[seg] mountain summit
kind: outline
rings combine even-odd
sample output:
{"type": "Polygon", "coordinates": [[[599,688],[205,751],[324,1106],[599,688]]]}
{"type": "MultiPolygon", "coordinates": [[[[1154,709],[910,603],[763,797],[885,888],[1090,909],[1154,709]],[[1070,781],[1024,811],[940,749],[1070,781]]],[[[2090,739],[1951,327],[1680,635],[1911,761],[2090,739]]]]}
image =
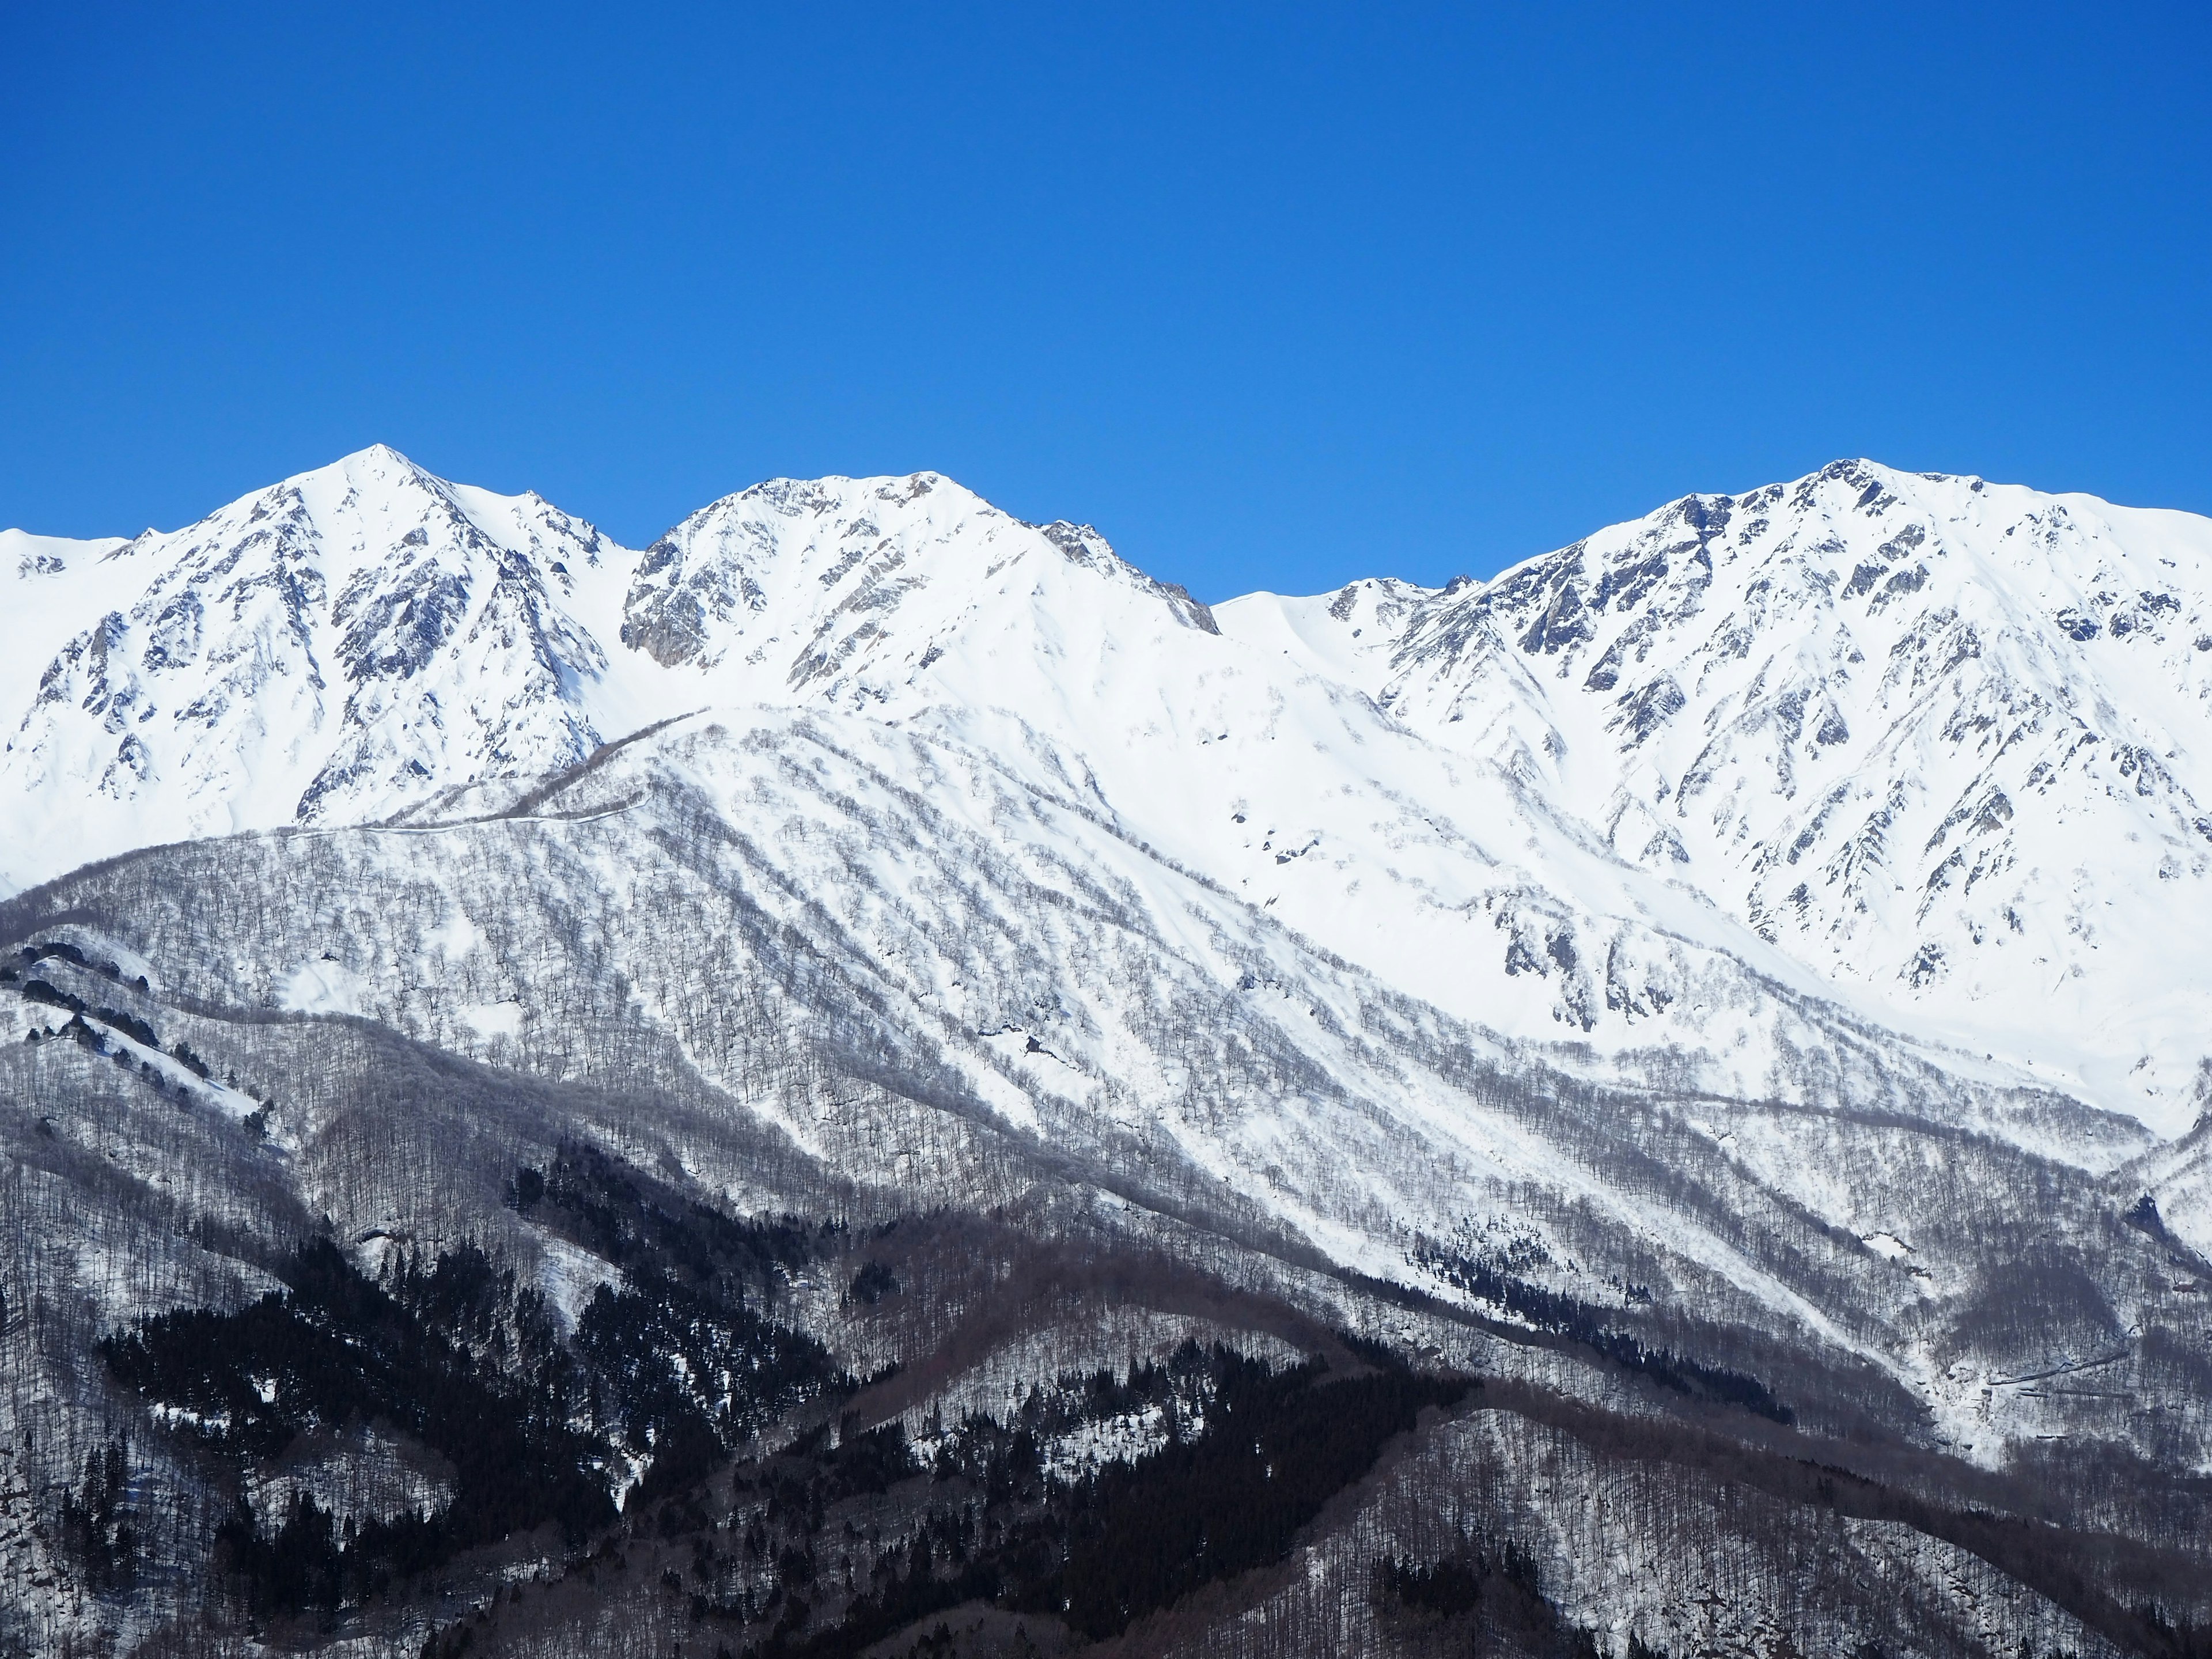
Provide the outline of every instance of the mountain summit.
{"type": "Polygon", "coordinates": [[[585,689],[606,672],[605,652],[566,608],[572,592],[620,553],[589,526],[528,495],[507,499],[443,482],[380,446],[248,495],[185,530],[15,562],[6,659],[14,666],[0,790],[8,828],[0,879],[20,886],[87,857],[189,836],[379,817],[447,783],[568,765],[598,745],[585,689]],[[46,637],[19,635],[29,617],[46,637]]]}
{"type": "Polygon", "coordinates": [[[1074,785],[1120,833],[1423,1000],[1516,1038],[1577,1045],[1610,1074],[1655,1040],[1692,1044],[1714,1087],[1768,1088],[1794,1039],[1753,1006],[1832,1005],[1986,1081],[2055,1088],[2178,1133],[2193,1121],[2212,979],[2172,972],[2212,920],[2212,523],[1854,461],[1739,496],[1691,496],[1481,582],[1431,591],[1378,578],[1313,599],[1255,595],[1211,610],[1130,567],[1089,526],[1024,524],[940,476],[769,482],[705,507],[639,553],[532,495],[504,497],[438,479],[380,445],[249,495],[181,532],[79,544],[9,534],[0,882],[20,890],[88,859],[195,836],[380,821],[559,773],[612,741],[695,711],[771,706],[853,714],[1024,761],[1036,787],[1074,785]]]}
{"type": "Polygon", "coordinates": [[[1204,607],[1127,568],[1088,526],[1024,525],[934,473],[901,479],[771,481],[703,508],[640,555],[530,494],[510,498],[442,481],[379,445],[242,498],[181,532],[77,544],[9,532],[11,603],[0,629],[12,675],[0,681],[9,734],[0,760],[0,890],[32,884],[87,858],[190,836],[381,818],[453,788],[555,772],[643,725],[714,702],[879,700],[941,659],[937,636],[989,631],[1020,611],[1093,609],[1065,587],[1089,584],[1203,629],[1212,626],[1204,607]]]}
{"type": "Polygon", "coordinates": [[[1625,862],[1688,887],[1872,1012],[2044,1067],[2173,1130],[2194,1118],[2204,1009],[2176,968],[2212,917],[2212,521],[1854,461],[1741,496],[1692,496],[1454,592],[1361,582],[1320,600],[1249,599],[1223,609],[1235,629],[1289,640],[1316,671],[1342,675],[1431,740],[1498,766],[1625,862]]]}
{"type": "Polygon", "coordinates": [[[453,485],[379,447],[256,493],[181,532],[93,543],[0,537],[0,1650],[199,1652],[210,1630],[379,1653],[1058,1651],[1130,1632],[1129,1652],[1363,1653],[1638,1651],[2187,1654],[2212,1620],[2203,1552],[2212,1448],[2212,1122],[2204,1111],[2212,523],[1851,461],[1741,496],[1691,496],[1481,582],[1200,603],[1126,563],[1091,527],[1016,520],[941,476],[769,482],[708,506],[637,552],[543,501],[453,485]]]}

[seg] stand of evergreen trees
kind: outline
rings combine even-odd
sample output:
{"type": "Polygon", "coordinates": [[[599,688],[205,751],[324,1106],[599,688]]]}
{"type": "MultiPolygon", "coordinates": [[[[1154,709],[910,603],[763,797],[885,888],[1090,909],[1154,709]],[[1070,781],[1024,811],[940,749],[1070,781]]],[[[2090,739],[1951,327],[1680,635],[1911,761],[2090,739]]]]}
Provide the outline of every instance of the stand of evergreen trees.
{"type": "MultiPolygon", "coordinates": [[[[1461,1551],[1431,1562],[1393,1556],[1376,1559],[1370,1571],[1370,1598],[1387,1629],[1449,1632],[1463,1652],[1503,1651],[1527,1656],[1527,1659],[1600,1659],[1595,1632],[1568,1621],[1546,1594],[1533,1554],[1510,1537],[1495,1547],[1471,1542],[1461,1551]]],[[[1663,1650],[1651,1649],[1632,1633],[1628,1659],[1668,1659],[1663,1650]]]]}
{"type": "Polygon", "coordinates": [[[379,1518],[336,1529],[331,1515],[303,1494],[281,1520],[256,1515],[244,1495],[217,1534],[218,1556],[257,1613],[333,1611],[447,1559],[457,1551],[551,1522],[578,1540],[613,1520],[604,1449],[570,1422],[588,1384],[538,1296],[471,1246],[440,1255],[433,1264],[404,1257],[378,1282],[365,1277],[327,1240],[301,1246],[284,1269],[288,1287],[232,1314],[192,1310],[158,1316],[100,1345],[112,1374],[147,1399],[172,1408],[186,1431],[236,1465],[280,1455],[302,1432],[381,1424],[437,1452],[453,1469],[453,1500],[438,1514],[379,1518]]]}
{"type": "Polygon", "coordinates": [[[1650,1347],[1632,1334],[1613,1328],[1589,1304],[1525,1280],[1434,1241],[1423,1240],[1411,1255],[1415,1264],[1477,1297],[1503,1308],[1538,1329],[1571,1340],[1673,1391],[1732,1405],[1787,1426],[1796,1420],[1794,1412],[1775,1398],[1760,1379],[1728,1368],[1703,1364],[1662,1347],[1650,1347]]]}
{"type": "MultiPolygon", "coordinates": [[[[113,1376],[148,1401],[170,1407],[185,1432],[238,1468],[278,1456],[302,1433],[380,1425],[431,1449],[453,1468],[453,1499],[437,1513],[339,1520],[309,1494],[295,1494],[283,1516],[257,1514],[243,1493],[216,1535],[217,1558],[242,1600],[258,1616],[332,1612],[362,1602],[467,1549],[550,1524],[573,1545],[613,1523],[612,1472],[624,1453],[649,1466],[632,1501],[646,1503],[694,1486],[754,1432],[805,1401],[854,1386],[817,1341],[766,1318],[776,1284],[817,1249],[814,1234],[794,1222],[738,1222],[702,1205],[672,1202],[601,1155],[577,1152],[516,1176],[512,1200],[629,1271],[624,1289],[602,1285],[567,1339],[538,1293],[472,1244],[424,1258],[400,1254],[371,1280],[327,1239],[300,1246],[282,1272],[288,1287],[232,1314],[198,1310],[164,1314],[101,1342],[113,1376]]],[[[88,1515],[106,1500],[88,1476],[88,1515]]],[[[104,1517],[78,1526],[87,1534],[114,1528],[104,1517]]]]}
{"type": "Polygon", "coordinates": [[[112,1436],[88,1453],[82,1479],[64,1489],[59,1505],[61,1531],[64,1544],[79,1565],[88,1584],[96,1591],[112,1592],[129,1588],[137,1563],[138,1537],[136,1521],[129,1505],[129,1447],[126,1437],[112,1436]]]}
{"type": "MultiPolygon", "coordinates": [[[[749,1659],[845,1659],[930,1615],[972,1601],[1058,1619],[1087,1638],[1107,1638],[1202,1587],[1279,1560],[1329,1499],[1366,1473],[1389,1439],[1411,1429],[1424,1407],[1455,1403],[1472,1384],[1465,1378],[1421,1376],[1395,1366],[1338,1376],[1315,1362],[1279,1370],[1229,1350],[1188,1345],[1165,1364],[1135,1367],[1125,1382],[1101,1374],[1064,1391],[1056,1409],[1039,1391],[1012,1425],[974,1418],[945,1439],[929,1474],[982,1497],[981,1510],[939,1509],[913,1532],[901,1564],[885,1580],[848,1604],[834,1625],[809,1632],[787,1595],[783,1613],[764,1638],[744,1650],[749,1659]],[[1046,1480],[1037,1451],[1040,1419],[1110,1417],[1180,1397],[1204,1401],[1204,1424],[1137,1458],[1105,1462],[1069,1482],[1046,1480]]],[[[897,1466],[890,1441],[867,1454],[878,1479],[896,1476],[897,1466]]]]}

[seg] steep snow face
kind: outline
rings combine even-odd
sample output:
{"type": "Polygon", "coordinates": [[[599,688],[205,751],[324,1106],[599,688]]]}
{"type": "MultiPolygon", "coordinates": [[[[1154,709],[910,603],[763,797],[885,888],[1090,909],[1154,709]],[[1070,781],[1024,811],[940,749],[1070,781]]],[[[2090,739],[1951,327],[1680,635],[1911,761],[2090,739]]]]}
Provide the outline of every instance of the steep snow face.
{"type": "MultiPolygon", "coordinates": [[[[1409,731],[1346,682],[1346,664],[1296,662],[1267,641],[1222,637],[1209,611],[1131,568],[1088,528],[1023,524],[934,474],[903,479],[779,481],[706,508],[644,554],[624,603],[623,676],[636,706],[668,713],[763,703],[854,714],[903,727],[951,754],[978,757],[1034,799],[1074,796],[1145,866],[1192,875],[1428,1004],[1516,1039],[1575,1042],[1581,1066],[1610,1079],[1643,1070],[1654,1047],[1681,1049],[1682,1076],[1720,1092],[1801,1098],[1817,1085],[1797,1054],[1857,1047],[1802,1006],[1825,986],[1740,924],[1611,853],[1521,780],[1409,731]]],[[[1377,640],[1428,596],[1386,583],[1373,603],[1377,640]]],[[[858,793],[840,768],[824,768],[814,786],[848,805],[858,793]]],[[[1170,933],[1218,930],[1176,903],[1170,933]]],[[[1899,1104],[1889,1080],[1869,1080],[1861,1103],[1899,1104]]],[[[947,759],[938,787],[949,791],[961,765],[947,759]]],[[[2018,1083],[1982,1066],[1980,1082],[2018,1083]]]]}
{"type": "Polygon", "coordinates": [[[123,538],[83,540],[36,536],[10,528],[0,532],[0,631],[9,649],[0,652],[0,710],[17,711],[33,701],[53,643],[77,635],[97,620],[106,603],[105,589],[91,568],[127,544],[123,538]]]}
{"type": "Polygon", "coordinates": [[[933,686],[928,672],[956,643],[988,658],[1005,649],[1051,653],[1055,626],[1081,621],[1060,613],[1079,590],[1103,589],[1083,601],[1213,633],[1212,615],[1182,590],[1155,582],[1121,560],[1092,528],[1060,522],[1040,526],[1013,519],[940,475],[925,472],[902,478],[772,480],[696,512],[640,556],[620,619],[622,644],[686,677],[702,702],[808,700],[875,708],[910,689],[933,686]]]}
{"type": "MultiPolygon", "coordinates": [[[[1947,1411],[1924,1337],[1930,1300],[1955,1313],[2022,1232],[2113,1231],[2106,1189],[2081,1166],[2144,1145],[2080,1108],[1975,1084],[1761,983],[1717,953],[1703,963],[1701,992],[1747,1047],[1801,1057],[1772,1091],[1735,1100],[1702,1091],[1738,1059],[1695,1051],[1696,1024],[1664,1028],[1682,1047],[1644,1059],[1657,1084],[1620,1092],[1564,1080],[1509,1036],[1462,1022],[1280,924],[1279,908],[1253,903],[1130,839],[1080,781],[1043,782],[1034,756],[853,713],[760,708],[678,720],[570,773],[525,812],[185,846],[67,880],[51,902],[118,920],[128,948],[196,1005],[347,1012],[494,1067],[634,1099],[703,1085],[722,1122],[763,1124],[836,1177],[918,1206],[975,1202],[995,1179],[992,1145],[1043,1152],[1063,1178],[1282,1238],[1365,1273],[1462,1297],[1435,1246],[1621,1310],[1650,1303],[1853,1356],[1947,1411]],[[2016,1149],[2021,1140],[2059,1146],[2064,1164],[2016,1149]],[[205,895],[240,894],[213,925],[205,895]]],[[[682,1156],[711,1160],[711,1134],[682,1156]]]]}
{"type": "Polygon", "coordinates": [[[380,447],[248,496],[185,530],[118,543],[9,542],[12,582],[28,600],[7,617],[7,743],[0,761],[0,886],[17,887],[131,846],[259,826],[374,818],[451,784],[540,772],[579,760],[598,744],[586,692],[606,668],[605,652],[563,605],[611,550],[596,531],[532,496],[503,498],[444,483],[380,447]]]}
{"type": "MultiPolygon", "coordinates": [[[[1423,1003],[1613,1082],[1650,1077],[1657,1054],[1684,1087],[1796,1100],[1840,1086],[1807,1052],[1859,1054],[1898,1040],[1905,1071],[1932,1062],[1976,1089],[2050,1085],[2176,1133],[2187,1127],[2212,975],[2172,972],[2212,916],[2212,781],[2203,781],[2212,524],[1850,463],[1742,497],[1692,497],[1483,583],[1437,592],[1376,579],[1314,600],[1255,596],[1212,611],[1127,565],[1088,526],[1018,521],[942,477],[770,482],[704,507],[639,555],[541,501],[452,486],[379,448],[252,495],[184,532],[122,543],[58,544],[10,533],[3,577],[24,599],[0,621],[14,719],[0,770],[0,890],[131,846],[238,829],[441,817],[501,806],[607,741],[694,711],[769,707],[863,717],[991,763],[1004,787],[1078,802],[1135,855],[1202,883],[1423,1003]]],[[[1849,1060],[1856,1104],[1899,1104],[1887,1070],[1849,1060]]],[[[2097,1163],[2127,1151],[2094,1134],[2052,1151],[2097,1163]]]]}
{"type": "Polygon", "coordinates": [[[1328,600],[1250,600],[1223,608],[1230,632],[1283,640],[1358,683],[1409,727],[1519,777],[1626,862],[1696,890],[1875,1016],[1971,1048],[2019,1056],[2050,1076],[2175,1132],[2188,1126],[2212,1000],[2212,975],[2183,971],[2212,911],[2212,522],[1852,462],[1739,497],[1691,497],[1459,592],[1407,598],[1361,583],[1328,600]],[[1391,637],[1387,651],[1352,637],[1368,615],[1391,637]]]}

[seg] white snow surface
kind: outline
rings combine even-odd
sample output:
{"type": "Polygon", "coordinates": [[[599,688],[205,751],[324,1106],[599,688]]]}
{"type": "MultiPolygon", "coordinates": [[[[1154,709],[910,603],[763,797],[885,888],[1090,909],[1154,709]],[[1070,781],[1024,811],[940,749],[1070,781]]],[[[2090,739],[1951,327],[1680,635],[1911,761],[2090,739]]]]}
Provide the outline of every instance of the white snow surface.
{"type": "Polygon", "coordinates": [[[2196,951],[2212,911],[2212,520],[1848,461],[1741,497],[1692,496],[1462,591],[1413,598],[1388,584],[1358,584],[1324,601],[1253,598],[1223,608],[1225,625],[1352,681],[1408,726],[1516,778],[1618,859],[1687,889],[1789,956],[1869,1018],[2002,1060],[2174,1134],[2194,1121],[2211,981],[2196,951]],[[1349,637],[1370,616],[1391,644],[1377,652],[1349,637]]]}
{"type": "MultiPolygon", "coordinates": [[[[545,502],[447,483],[380,446],[256,493],[179,532],[88,543],[0,533],[0,894],[137,847],[210,835],[533,811],[534,784],[621,740],[667,750],[750,835],[815,816],[848,830],[891,778],[945,824],[1019,849],[1055,815],[1080,812],[1089,859],[1152,902],[1151,925],[1197,963],[1245,915],[1300,940],[1280,980],[1239,988],[1325,1024],[1339,996],[1291,963],[1329,960],[1594,1077],[1644,1079],[1656,1052],[1694,1052],[1699,1087],[1756,1096],[1809,1048],[1876,1041],[1975,1090],[2052,1089],[2178,1136],[2196,1119],[2212,1004],[2212,520],[1850,462],[1741,496],[1692,496],[1482,582],[1431,590],[1377,578],[1312,599],[1255,594],[1211,611],[1126,564],[1089,526],[1024,524],[940,476],[769,482],[705,507],[639,554],[545,502]]],[[[976,1085],[1012,1120],[1115,1057],[1056,1049],[1104,1018],[1005,1028],[976,1085]]],[[[283,1000],[334,1012],[362,1004],[348,975],[300,963],[283,1000]]],[[[895,891],[929,866],[888,840],[869,859],[868,888],[895,891]]],[[[528,1030],[504,999],[458,1008],[460,1026],[505,1042],[528,1030]]],[[[461,914],[434,953],[453,973],[478,935],[461,914]]],[[[2118,1137],[2106,1152],[2041,1148],[2106,1164],[2142,1149],[2118,1137]]],[[[946,970],[917,960],[898,969],[917,988],[946,970]]]]}

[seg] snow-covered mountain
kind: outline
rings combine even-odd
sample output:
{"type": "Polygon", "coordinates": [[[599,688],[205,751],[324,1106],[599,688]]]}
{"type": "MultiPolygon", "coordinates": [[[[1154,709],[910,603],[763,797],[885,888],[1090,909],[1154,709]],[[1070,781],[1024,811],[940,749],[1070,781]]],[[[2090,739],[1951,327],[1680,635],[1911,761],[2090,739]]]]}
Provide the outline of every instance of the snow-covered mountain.
{"type": "Polygon", "coordinates": [[[1032,611],[1052,607],[1036,573],[1068,563],[1207,629],[1205,609],[1126,567],[1087,527],[1022,525],[933,474],[897,480],[773,482],[704,508],[641,556],[531,495],[506,498],[436,478],[380,446],[247,496],[180,532],[82,543],[3,532],[9,592],[0,694],[9,726],[0,775],[7,829],[0,890],[14,890],[94,856],[201,834],[380,819],[459,787],[550,774],[654,721],[715,702],[881,701],[945,653],[931,642],[969,638],[988,655],[1025,580],[1032,611]]]}
{"type": "Polygon", "coordinates": [[[583,692],[608,666],[603,647],[566,607],[625,553],[536,497],[502,498],[433,478],[387,449],[375,448],[249,495],[183,531],[115,542],[9,544],[7,640],[0,690],[10,712],[0,781],[6,824],[0,881],[19,886],[72,864],[136,845],[240,830],[376,817],[448,781],[555,769],[587,755],[599,742],[583,692]]]}
{"type": "MultiPolygon", "coordinates": [[[[409,1249],[482,1242],[544,1295],[569,1339],[601,1286],[644,1296],[633,1239],[592,1230],[661,1181],[653,1226],[728,1243],[732,1213],[811,1217],[780,1310],[917,1436],[1079,1368],[1127,1379],[1191,1334],[1285,1361],[1352,1334],[1519,1389],[1431,1434],[1401,1473],[1512,1521],[1595,1627],[1703,1643],[1714,1583],[1778,1572],[1715,1651],[1756,1651],[1804,1605],[1863,1632],[1912,1583],[1902,1630],[1937,1652],[2090,1651],[2126,1621],[2052,1569],[1898,1498],[1850,1512],[1769,1469],[1804,1546],[1639,1514],[1593,1546],[1583,1507],[1624,1465],[1556,1487],[1557,1425],[1686,1414],[1796,1469],[1855,1457],[1924,1492],[2167,1548],[2212,1455],[2204,1298],[2212,1270],[2212,1121],[2196,1118],[2206,879],[2212,524],[1852,463],[1741,498],[1693,497],[1482,582],[1200,604],[1127,564],[1088,526],[1023,523],[939,476],[768,483],[708,506],[639,552],[540,501],[451,485],[378,448],[258,493],[178,533],[76,544],[5,533],[0,633],[0,1521],[47,1527],[0,1564],[0,1588],[76,1643],[129,1599],[70,1510],[39,1508],[110,1431],[94,1341],[167,1309],[241,1307],[296,1237],[332,1238],[366,1271],[409,1249]],[[563,1169],[580,1195],[562,1232],[520,1183],[563,1169]],[[1019,1289],[1059,1249],[1118,1263],[1019,1289]],[[1835,1553],[1817,1595],[1788,1577],[1807,1550],[1835,1553]]],[[[312,1436],[246,1461],[257,1488],[362,1491],[441,1492],[437,1458],[312,1436]]],[[[1364,1574],[1439,1511],[1413,1487],[1311,1545],[1331,1618],[1376,1619],[1364,1574]]],[[[137,1406],[172,1489],[162,1559],[204,1563],[213,1486],[137,1406]]],[[[744,1603],[730,1626],[766,1637],[775,1550],[741,1561],[668,1561],[744,1603]]],[[[701,1619],[638,1574],[634,1646],[664,1653],[701,1619]]],[[[1107,1413],[1053,1446],[1157,1443],[1155,1418],[1107,1413]]],[[[844,1531],[900,1544],[918,1512],[890,1498],[844,1531]]],[[[588,1362],[631,1374],[667,1335],[641,1328],[588,1362]]],[[[2196,1571],[2115,1556],[2113,1597],[2196,1571]]],[[[723,1359],[671,1359],[689,1388],[723,1359]]]]}
{"type": "MultiPolygon", "coordinates": [[[[640,554],[536,501],[460,489],[376,449],[261,493],[176,536],[24,555],[15,580],[56,598],[125,599],[69,636],[40,678],[1,772],[21,879],[127,847],[235,826],[310,833],[310,844],[216,848],[188,889],[246,884],[256,896],[206,981],[197,907],[145,908],[130,945],[199,1000],[366,1016],[441,1048],[575,1082],[607,1064],[573,1024],[658,1029],[688,1067],[817,1157],[867,1180],[870,1156],[778,1084],[791,1029],[836,1029],[921,1096],[969,1101],[1001,1132],[1205,1190],[1362,1273],[1406,1277],[1410,1248],[1545,1190],[1579,1218],[1516,1225],[1540,1258],[1631,1262],[1676,1306],[1796,1331],[1934,1388],[1903,1331],[1850,1334],[1800,1268],[1775,1273],[1746,1218],[1814,1214],[1842,1241],[1796,1245],[1851,1280],[1869,1237],[1911,1240],[1914,1268],[1877,1271],[1911,1309],[1931,1284],[1972,1285],[1977,1245],[1885,1182],[1893,1138],[1870,1128],[1834,1143],[1834,1115],[1887,1114],[2101,1176],[2189,1127],[2207,981],[2177,974],[2206,890],[2184,722],[2203,717],[2125,652],[2193,665],[2207,525],[1850,465],[1738,501],[1694,498],[1481,584],[1430,592],[1376,580],[1319,600],[1253,596],[1211,611],[1129,567],[1090,528],[1015,520],[942,477],[769,483],[706,507],[640,554]],[[1698,1108],[1644,1152],[1679,1174],[1721,1156],[1739,1190],[1721,1211],[1652,1206],[1621,1191],[1603,1128],[1498,1106],[1545,1076],[1698,1108]],[[695,988],[732,975],[783,988],[742,1018],[695,988]]],[[[2185,1155],[2163,1178],[2177,1234],[2212,1249],[2185,1155]]]]}
{"type": "Polygon", "coordinates": [[[1878,1018],[2003,1057],[2176,1133],[2195,1118],[2212,976],[2184,970],[2212,914],[2212,522],[1856,462],[1737,497],[1692,496],[1506,572],[1494,581],[1437,593],[1370,582],[1316,601],[1256,598],[1222,610],[1233,632],[1284,639],[1318,668],[1358,684],[1414,731],[1507,769],[1626,861],[1694,889],[1878,1018]]]}
{"type": "Polygon", "coordinates": [[[1883,1030],[1978,1083],[2053,1088],[2176,1134],[2194,1121],[2212,976],[2174,972],[2212,918],[2212,524],[1852,462],[1741,497],[1691,497],[1483,582],[1431,592],[1376,579],[1314,600],[1254,595],[1212,611],[1127,566],[1088,526],[1025,525],[940,477],[769,483],[705,507],[639,554],[547,504],[445,483],[381,447],[257,493],[178,533],[76,544],[8,534],[0,884],[17,889],[128,847],[236,830],[376,821],[575,764],[604,744],[698,710],[774,706],[854,714],[990,754],[1037,788],[1073,787],[1120,836],[1425,1002],[1515,1039],[1563,1043],[1615,1077],[1656,1046],[1695,1053],[1701,1082],[1734,1092],[1795,1088],[1781,1073],[1835,1021],[1883,1030]]]}

